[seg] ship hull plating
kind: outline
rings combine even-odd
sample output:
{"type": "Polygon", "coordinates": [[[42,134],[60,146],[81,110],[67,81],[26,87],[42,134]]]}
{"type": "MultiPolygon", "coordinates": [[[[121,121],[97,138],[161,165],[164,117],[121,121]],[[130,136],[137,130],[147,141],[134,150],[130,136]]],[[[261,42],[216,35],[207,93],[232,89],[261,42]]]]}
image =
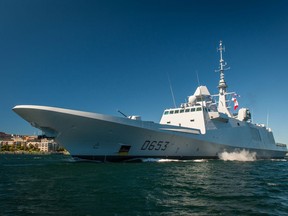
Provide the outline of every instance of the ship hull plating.
{"type": "Polygon", "coordinates": [[[57,142],[69,151],[72,156],[78,159],[101,161],[136,161],[145,158],[178,159],[182,160],[197,159],[215,159],[219,157],[219,154],[225,151],[232,152],[245,149],[251,152],[255,152],[257,158],[282,158],[286,155],[286,150],[270,144],[264,141],[260,143],[255,141],[250,131],[251,127],[248,123],[236,127],[230,126],[215,130],[207,130],[205,134],[196,129],[159,124],[151,122],[136,120],[93,113],[50,107],[26,105],[13,107],[14,111],[35,127],[39,128],[48,136],[54,137],[57,142]]]}

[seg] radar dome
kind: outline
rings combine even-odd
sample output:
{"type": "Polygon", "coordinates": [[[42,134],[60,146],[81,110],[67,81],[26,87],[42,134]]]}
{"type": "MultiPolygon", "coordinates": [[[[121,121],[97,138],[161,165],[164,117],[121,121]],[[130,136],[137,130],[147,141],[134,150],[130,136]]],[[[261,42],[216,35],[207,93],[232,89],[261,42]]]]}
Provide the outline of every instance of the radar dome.
{"type": "Polygon", "coordinates": [[[188,103],[192,105],[196,103],[196,96],[194,95],[190,96],[189,95],[188,102],[188,103]]]}

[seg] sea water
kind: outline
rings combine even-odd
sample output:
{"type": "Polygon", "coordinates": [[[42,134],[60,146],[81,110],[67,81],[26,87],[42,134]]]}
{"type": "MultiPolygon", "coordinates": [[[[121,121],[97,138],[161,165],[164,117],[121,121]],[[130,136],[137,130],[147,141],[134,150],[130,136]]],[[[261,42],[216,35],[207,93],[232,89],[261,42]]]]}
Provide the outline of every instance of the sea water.
{"type": "Polygon", "coordinates": [[[288,164],[286,160],[235,160],[228,157],[217,160],[203,160],[181,161],[158,160],[154,159],[146,160],[142,163],[104,163],[76,162],[68,156],[56,155],[0,155],[0,215],[112,215],[118,216],[135,215],[245,215],[288,215],[288,164]]]}

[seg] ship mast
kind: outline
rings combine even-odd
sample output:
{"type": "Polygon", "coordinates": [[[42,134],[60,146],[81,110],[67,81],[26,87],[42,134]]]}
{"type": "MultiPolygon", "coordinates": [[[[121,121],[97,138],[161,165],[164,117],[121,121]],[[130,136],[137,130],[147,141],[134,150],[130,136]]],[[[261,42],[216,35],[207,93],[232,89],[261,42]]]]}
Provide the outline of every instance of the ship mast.
{"type": "Polygon", "coordinates": [[[220,72],[220,78],[218,87],[219,91],[219,95],[218,110],[220,112],[226,114],[230,117],[232,116],[227,106],[226,97],[226,90],[228,87],[225,81],[224,76],[224,71],[230,69],[224,67],[228,64],[223,60],[223,49],[225,52],[225,47],[223,47],[222,42],[223,41],[220,41],[219,48],[217,49],[220,53],[219,70],[216,71],[219,72],[220,72]]]}

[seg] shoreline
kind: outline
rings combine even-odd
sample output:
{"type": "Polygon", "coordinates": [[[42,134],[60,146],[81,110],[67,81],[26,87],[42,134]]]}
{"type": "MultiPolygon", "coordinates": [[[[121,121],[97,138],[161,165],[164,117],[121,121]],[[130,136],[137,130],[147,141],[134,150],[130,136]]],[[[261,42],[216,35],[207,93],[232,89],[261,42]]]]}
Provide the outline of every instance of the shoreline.
{"type": "Polygon", "coordinates": [[[16,152],[8,151],[0,151],[0,155],[71,155],[67,152],[36,152],[20,151],[14,151],[16,152]]]}

